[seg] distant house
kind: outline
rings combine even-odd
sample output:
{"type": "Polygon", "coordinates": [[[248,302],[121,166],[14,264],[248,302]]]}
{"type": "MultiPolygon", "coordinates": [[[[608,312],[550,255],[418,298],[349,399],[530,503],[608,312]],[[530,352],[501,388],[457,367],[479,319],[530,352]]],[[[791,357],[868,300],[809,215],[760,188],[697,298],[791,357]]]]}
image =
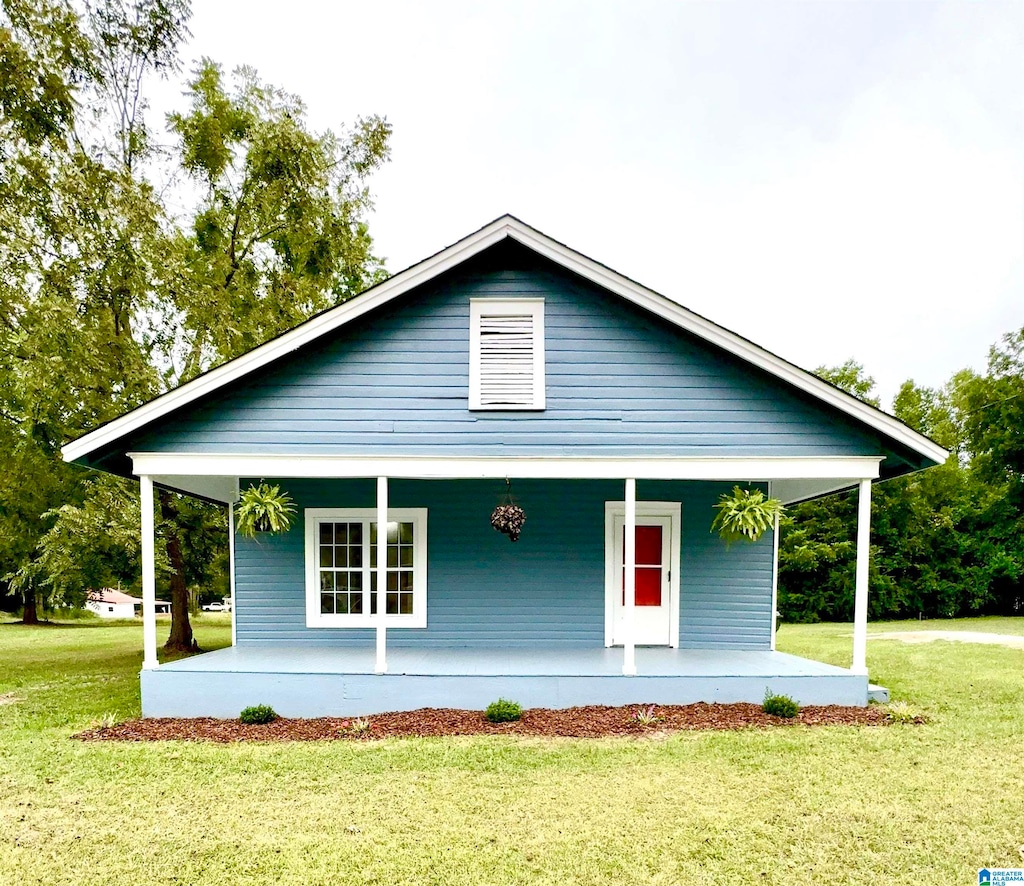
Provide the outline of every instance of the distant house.
{"type": "MultiPolygon", "coordinates": [[[[143,603],[142,598],[133,597],[118,590],[109,588],[90,592],[86,604],[86,608],[102,618],[117,619],[132,619],[136,613],[136,607],[141,607],[143,603]]],[[[170,603],[167,601],[155,600],[155,613],[170,613],[170,603]]]]}
{"type": "Polygon", "coordinates": [[[531,706],[761,700],[767,687],[809,703],[866,704],[869,694],[866,655],[871,484],[943,462],[947,452],[901,422],[705,318],[507,215],[359,296],[64,446],[66,460],[140,480],[143,518],[144,715],[236,715],[246,704],[267,703],[283,714],[306,716],[443,706],[481,708],[501,695],[531,706]],[[755,542],[727,545],[710,531],[716,500],[736,484],[754,486],[790,504],[844,489],[859,489],[852,666],[848,670],[775,651],[777,531],[755,542]],[[231,535],[234,646],[159,666],[156,657],[153,489],[155,484],[233,506],[240,491],[263,478],[291,494],[299,510],[291,530],[254,541],[231,535]],[[515,545],[490,526],[491,513],[506,493],[507,484],[528,519],[515,545]]]}

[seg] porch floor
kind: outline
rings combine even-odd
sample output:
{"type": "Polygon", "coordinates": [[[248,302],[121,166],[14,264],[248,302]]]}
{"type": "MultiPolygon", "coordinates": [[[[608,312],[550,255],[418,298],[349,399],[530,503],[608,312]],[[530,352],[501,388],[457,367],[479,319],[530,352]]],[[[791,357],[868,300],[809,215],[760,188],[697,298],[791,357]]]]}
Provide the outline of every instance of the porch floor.
{"type": "MultiPolygon", "coordinates": [[[[389,675],[459,676],[621,676],[624,651],[620,648],[527,647],[523,648],[414,648],[390,647],[387,654],[389,675]]],[[[306,645],[300,646],[234,646],[161,665],[162,671],[328,674],[373,674],[375,655],[373,648],[345,648],[306,645]]],[[[793,676],[850,675],[846,669],[776,651],[704,649],[674,649],[666,647],[636,647],[636,659],[639,675],[657,677],[708,676],[793,676]]]]}
{"type": "Polygon", "coordinates": [[[622,676],[622,648],[388,648],[388,674],[375,675],[373,648],[242,645],[179,660],[142,673],[142,698],[144,716],[236,716],[245,705],[270,704],[280,714],[290,716],[345,716],[428,707],[482,708],[500,696],[517,700],[526,707],[566,707],[588,704],[670,703],[760,701],[766,690],[789,695],[804,704],[867,704],[867,678],[834,666],[777,651],[636,648],[637,677],[622,676]]]}

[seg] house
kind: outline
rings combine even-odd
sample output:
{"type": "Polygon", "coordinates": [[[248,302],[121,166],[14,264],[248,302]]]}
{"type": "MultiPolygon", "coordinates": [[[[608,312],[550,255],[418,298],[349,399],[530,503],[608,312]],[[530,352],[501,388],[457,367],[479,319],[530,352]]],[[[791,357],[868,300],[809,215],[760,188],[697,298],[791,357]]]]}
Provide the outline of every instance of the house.
{"type": "Polygon", "coordinates": [[[144,656],[141,699],[145,716],[234,716],[248,704],[267,703],[288,716],[346,715],[431,706],[481,708],[501,695],[531,706],[761,700],[767,687],[803,702],[865,704],[870,696],[865,651],[871,484],[943,462],[947,452],[902,423],[712,322],[507,215],[347,302],[64,446],[65,460],[140,480],[143,521],[144,656]],[[859,490],[854,635],[849,670],[774,651],[777,533],[730,546],[710,532],[715,502],[736,484],[752,485],[789,504],[851,487],[859,490]],[[289,531],[248,540],[231,533],[233,647],[158,666],[154,620],[153,485],[226,503],[230,520],[240,491],[265,479],[279,485],[296,501],[297,517],[289,531]],[[489,516],[507,492],[506,481],[527,519],[518,543],[491,529],[489,516]],[[376,587],[388,589],[379,608],[376,587]]]}
{"type": "MultiPolygon", "coordinates": [[[[142,606],[143,602],[142,598],[133,597],[117,589],[106,588],[95,591],[90,591],[84,607],[102,618],[115,619],[130,619],[135,617],[136,607],[142,606]]],[[[160,600],[154,600],[155,612],[160,613],[170,613],[170,602],[160,600]]]]}
{"type": "Polygon", "coordinates": [[[96,591],[90,591],[84,607],[102,618],[115,619],[132,619],[135,614],[135,606],[143,603],[142,599],[133,597],[115,589],[106,588],[96,591]]]}

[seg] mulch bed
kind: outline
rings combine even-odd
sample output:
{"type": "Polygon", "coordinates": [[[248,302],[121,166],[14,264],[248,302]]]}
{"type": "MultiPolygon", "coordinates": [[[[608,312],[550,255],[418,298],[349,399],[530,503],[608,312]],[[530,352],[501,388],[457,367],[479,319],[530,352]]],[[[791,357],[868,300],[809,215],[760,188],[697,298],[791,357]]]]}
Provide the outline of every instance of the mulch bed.
{"type": "Polygon", "coordinates": [[[489,723],[480,711],[426,708],[410,712],[393,712],[367,716],[371,727],[360,732],[353,729],[354,718],[277,719],[266,725],[245,725],[234,719],[194,718],[137,718],[114,725],[90,729],[73,736],[84,741],[145,741],[178,740],[216,742],[358,740],[419,736],[502,735],[581,738],[614,736],[643,737],[677,731],[836,725],[881,726],[890,723],[884,709],[877,707],[810,706],[802,708],[796,718],[786,719],[765,714],[759,705],[747,703],[727,704],[700,703],[682,706],[664,705],[653,707],[659,721],[648,726],[637,722],[635,712],[648,709],[649,705],[615,707],[589,706],[557,710],[525,709],[519,721],[497,724],[489,723]]]}

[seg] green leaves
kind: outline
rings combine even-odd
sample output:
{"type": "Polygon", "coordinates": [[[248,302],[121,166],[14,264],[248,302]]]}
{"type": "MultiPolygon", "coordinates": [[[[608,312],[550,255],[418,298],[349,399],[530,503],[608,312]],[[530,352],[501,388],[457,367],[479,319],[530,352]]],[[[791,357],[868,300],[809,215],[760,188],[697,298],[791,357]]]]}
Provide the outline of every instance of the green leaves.
{"type": "Polygon", "coordinates": [[[975,456],[978,468],[991,483],[1009,483],[1009,490],[1024,506],[1024,329],[1003,336],[1000,343],[990,349],[988,373],[984,376],[971,376],[963,383],[964,430],[970,450],[975,456]]]}
{"type": "Polygon", "coordinates": [[[251,68],[239,68],[229,79],[211,59],[202,59],[189,84],[189,110],[169,116],[184,169],[206,188],[190,232],[182,231],[176,242],[173,265],[177,279],[165,317],[181,331],[171,338],[169,359],[178,366],[183,380],[250,349],[364,289],[382,275],[382,263],[372,253],[365,217],[371,206],[366,179],[388,159],[391,126],[378,116],[359,120],[350,131],[317,133],[308,128],[303,103],[295,96],[263,82],[251,68]]]}
{"type": "Polygon", "coordinates": [[[236,527],[239,534],[245,537],[255,538],[258,532],[284,532],[288,530],[296,510],[293,501],[289,495],[281,491],[279,486],[262,483],[250,487],[241,493],[239,506],[236,511],[236,527]]]}
{"type": "MultiPolygon", "coordinates": [[[[15,586],[59,600],[137,572],[137,509],[60,459],[60,445],[209,368],[251,348],[367,287],[384,273],[368,232],[369,176],[387,160],[391,126],[371,116],[339,134],[311,131],[300,99],[261,81],[254,70],[243,67],[228,78],[210,59],[202,60],[188,85],[186,108],[170,118],[177,148],[158,153],[146,121],[148,84],[177,70],[191,12],[189,0],[94,0],[86,5],[60,0],[5,0],[0,8],[0,448],[0,576],[14,576],[15,586]],[[203,186],[199,204],[180,211],[173,194],[154,185],[174,181],[182,170],[203,186]]],[[[176,539],[183,578],[191,584],[211,580],[210,563],[224,576],[223,515],[210,507],[176,500],[173,523],[164,523],[164,540],[176,539]]]]}
{"type": "MultiPolygon", "coordinates": [[[[952,451],[946,464],[916,474],[876,484],[873,490],[869,608],[870,617],[948,617],[984,613],[1017,614],[1024,603],[1024,388],[1024,332],[1009,334],[991,351],[988,373],[957,372],[940,388],[926,388],[907,380],[893,402],[894,415],[952,451]]],[[[852,614],[856,513],[855,495],[849,493],[797,505],[783,522],[779,563],[779,608],[786,620],[848,620],[852,614]]],[[[856,386],[864,381],[862,370],[844,373],[842,367],[822,374],[856,386]]]]}
{"type": "Polygon", "coordinates": [[[98,76],[98,61],[92,45],[82,29],[79,17],[69,3],[22,0],[5,0],[0,25],[0,141],[4,153],[13,146],[9,139],[39,149],[50,143],[61,144],[69,130],[74,128],[80,85],[98,76]]]}
{"type": "Polygon", "coordinates": [[[757,489],[742,489],[735,485],[731,493],[722,494],[718,503],[712,506],[719,511],[712,522],[711,531],[716,531],[729,545],[733,542],[743,540],[755,542],[767,531],[773,528],[776,520],[783,512],[784,508],[780,500],[766,497],[765,493],[757,489]]]}
{"type": "Polygon", "coordinates": [[[813,372],[817,376],[876,408],[880,406],[880,401],[874,393],[875,379],[866,374],[864,366],[853,359],[849,359],[839,367],[819,367],[813,372]]]}
{"type": "MultiPolygon", "coordinates": [[[[42,577],[40,588],[46,590],[50,605],[82,606],[87,591],[116,586],[132,586],[138,582],[141,539],[139,498],[129,482],[109,475],[96,475],[91,481],[88,495],[81,504],[65,504],[45,514],[55,522],[39,543],[37,564],[42,577]]],[[[161,570],[166,572],[166,561],[161,552],[159,558],[161,570]]]]}

